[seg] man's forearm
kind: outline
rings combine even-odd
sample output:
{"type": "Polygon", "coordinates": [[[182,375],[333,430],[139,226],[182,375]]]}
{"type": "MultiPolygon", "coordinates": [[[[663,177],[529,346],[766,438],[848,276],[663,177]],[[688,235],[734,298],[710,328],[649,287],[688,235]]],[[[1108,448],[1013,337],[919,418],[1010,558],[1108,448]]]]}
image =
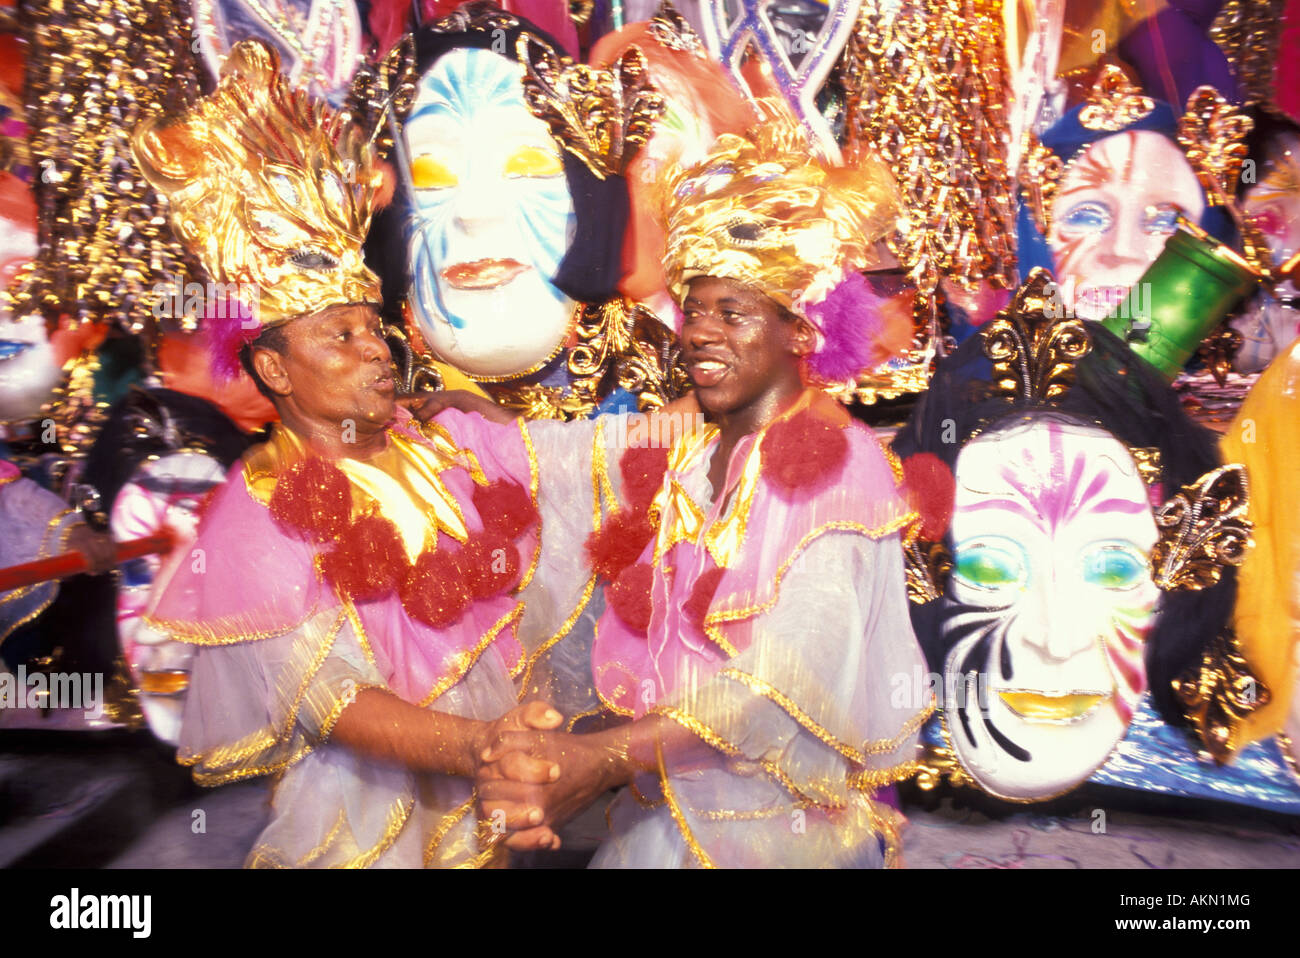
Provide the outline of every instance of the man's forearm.
{"type": "Polygon", "coordinates": [[[681,757],[687,750],[697,748],[707,752],[708,747],[696,736],[680,724],[660,715],[648,715],[640,719],[597,734],[605,740],[601,743],[610,757],[607,780],[610,787],[619,787],[629,784],[637,773],[659,770],[661,756],[681,757]]]}
{"type": "Polygon", "coordinates": [[[376,760],[405,766],[414,770],[466,776],[474,774],[487,727],[485,722],[419,708],[382,689],[367,688],[360,691],[353,702],[344,709],[334,727],[330,740],[376,760]]]}

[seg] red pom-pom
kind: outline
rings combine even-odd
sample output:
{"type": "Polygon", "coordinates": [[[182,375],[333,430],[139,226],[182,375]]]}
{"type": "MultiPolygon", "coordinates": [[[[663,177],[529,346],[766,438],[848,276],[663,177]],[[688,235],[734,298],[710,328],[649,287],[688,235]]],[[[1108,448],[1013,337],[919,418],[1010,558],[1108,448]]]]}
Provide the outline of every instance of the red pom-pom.
{"type": "Polygon", "coordinates": [[[475,598],[486,599],[503,593],[514,587],[520,577],[520,560],[518,550],[510,540],[498,534],[485,532],[471,538],[461,551],[459,562],[469,593],[475,598]]]}
{"type": "Polygon", "coordinates": [[[955,496],[955,480],[952,472],[942,460],[932,453],[923,452],[907,457],[902,463],[904,476],[903,483],[910,507],[920,513],[921,518],[920,539],[936,542],[942,539],[952,519],[955,496]]]}
{"type": "Polygon", "coordinates": [[[509,480],[497,480],[486,486],[476,487],[473,493],[473,502],[485,529],[510,539],[515,539],[522,535],[539,520],[538,513],[527,490],[519,484],[509,480]]]}
{"type": "Polygon", "coordinates": [[[786,420],[778,422],[768,429],[762,442],[762,473],[778,493],[787,498],[796,491],[807,493],[838,478],[848,454],[848,441],[842,426],[805,410],[786,420]]]}
{"type": "Polygon", "coordinates": [[[702,574],[696,581],[687,600],[683,606],[683,613],[702,630],[706,615],[724,572],[721,567],[713,567],[702,574]]]}
{"type": "Polygon", "coordinates": [[[649,564],[639,563],[624,570],[607,590],[607,600],[609,605],[623,622],[635,631],[645,633],[649,627],[652,609],[651,594],[653,570],[649,564]]]}
{"type": "Polygon", "coordinates": [[[444,628],[459,620],[472,599],[457,556],[444,549],[424,551],[414,563],[401,586],[401,599],[404,607],[411,617],[435,628],[444,628]]]}
{"type": "Polygon", "coordinates": [[[344,531],[335,549],[323,557],[323,568],[326,578],[356,601],[366,601],[378,598],[398,588],[410,567],[397,528],[388,518],[373,515],[362,517],[344,531]]]}
{"type": "Polygon", "coordinates": [[[271,515],[280,524],[315,543],[323,543],[338,539],[349,526],[351,515],[351,488],[346,476],[333,464],[319,457],[309,457],[290,466],[278,479],[268,504],[271,515]]]}
{"type": "Polygon", "coordinates": [[[619,465],[627,500],[636,508],[646,508],[660,489],[667,469],[669,450],[665,447],[635,447],[625,450],[619,465]]]}
{"type": "Polygon", "coordinates": [[[646,512],[639,510],[619,510],[609,516],[600,531],[591,535],[586,542],[586,550],[593,569],[600,576],[610,581],[617,579],[622,572],[639,558],[655,534],[646,512]]]}

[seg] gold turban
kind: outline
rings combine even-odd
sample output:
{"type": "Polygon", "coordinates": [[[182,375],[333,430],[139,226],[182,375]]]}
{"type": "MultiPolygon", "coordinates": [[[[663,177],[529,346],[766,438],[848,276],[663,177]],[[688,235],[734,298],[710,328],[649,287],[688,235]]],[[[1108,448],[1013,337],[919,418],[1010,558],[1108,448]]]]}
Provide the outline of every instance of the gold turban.
{"type": "Polygon", "coordinates": [[[703,275],[731,279],[753,286],[798,315],[825,298],[851,271],[859,271],[878,262],[873,243],[895,229],[899,208],[895,182],[884,164],[869,156],[855,166],[834,166],[815,155],[805,133],[788,113],[764,104],[770,117],[746,136],[722,135],[704,161],[670,175],[661,195],[668,238],[664,264],[668,288],[680,305],[690,280],[703,275]]]}
{"type": "Polygon", "coordinates": [[[254,331],[335,305],[381,302],[379,280],[362,262],[361,248],[368,229],[379,176],[372,147],[365,133],[324,103],[292,88],[280,72],[279,55],[263,41],[246,40],[234,46],[224,66],[217,89],[176,120],[144,124],[131,138],[137,164],[154,188],[169,201],[174,229],[218,284],[240,284],[239,294],[255,296],[257,324],[243,322],[254,331]]]}

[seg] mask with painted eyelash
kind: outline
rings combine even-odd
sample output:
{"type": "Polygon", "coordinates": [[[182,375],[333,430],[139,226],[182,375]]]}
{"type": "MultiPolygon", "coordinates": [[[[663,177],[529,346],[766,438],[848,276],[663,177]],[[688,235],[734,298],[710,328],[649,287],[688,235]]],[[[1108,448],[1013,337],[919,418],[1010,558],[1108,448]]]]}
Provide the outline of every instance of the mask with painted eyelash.
{"type": "Polygon", "coordinates": [[[227,60],[217,90],[176,120],[148,123],[133,135],[132,146],[139,166],[154,188],[167,197],[175,230],[218,284],[247,284],[256,288],[256,320],[252,332],[339,304],[381,302],[379,281],[362,260],[362,246],[368,229],[378,175],[367,135],[328,105],[292,88],[280,73],[278,53],[259,40],[237,43],[227,60]]]}
{"type": "Polygon", "coordinates": [[[1046,416],[981,435],[964,446],[956,464],[957,489],[952,528],[954,569],[940,604],[940,635],[931,660],[943,666],[949,686],[970,671],[977,673],[981,699],[946,702],[948,732],[959,761],[985,791],[1011,799],[1040,800],[1069,789],[1087,779],[1123,737],[1145,687],[1144,640],[1155,619],[1158,594],[1147,563],[1157,532],[1146,488],[1126,447],[1103,430],[1046,416]]]}

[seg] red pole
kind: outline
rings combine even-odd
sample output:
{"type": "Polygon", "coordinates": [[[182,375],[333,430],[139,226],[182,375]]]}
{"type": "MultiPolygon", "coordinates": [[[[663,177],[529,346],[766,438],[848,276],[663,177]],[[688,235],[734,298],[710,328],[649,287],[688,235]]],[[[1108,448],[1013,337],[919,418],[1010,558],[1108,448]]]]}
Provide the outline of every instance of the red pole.
{"type": "MultiPolygon", "coordinates": [[[[91,565],[80,551],[73,550],[57,556],[0,569],[0,594],[16,588],[51,580],[61,579],[89,571],[91,565]]],[[[152,535],[116,544],[115,562],[119,564],[128,560],[152,554],[159,554],[169,552],[174,543],[174,538],[167,530],[152,535]]]]}

